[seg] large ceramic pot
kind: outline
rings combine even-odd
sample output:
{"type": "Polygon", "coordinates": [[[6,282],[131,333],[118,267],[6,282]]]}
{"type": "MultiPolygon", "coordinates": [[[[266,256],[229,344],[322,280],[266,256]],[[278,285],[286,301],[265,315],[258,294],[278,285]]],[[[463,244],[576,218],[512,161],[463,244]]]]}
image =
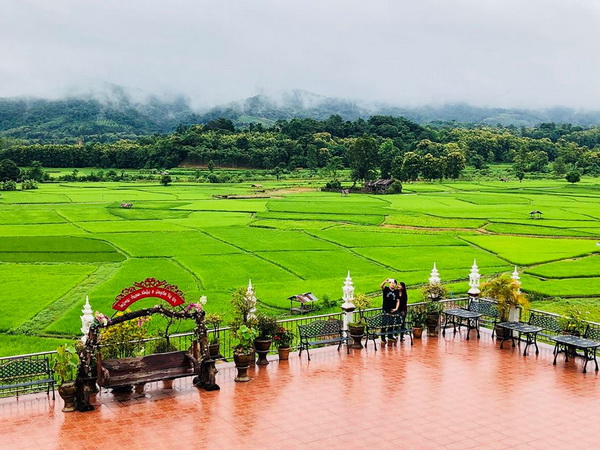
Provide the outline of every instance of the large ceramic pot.
{"type": "Polygon", "coordinates": [[[267,355],[270,349],[272,343],[272,339],[262,340],[258,339],[254,341],[255,350],[258,355],[258,359],[256,363],[258,365],[267,365],[270,363],[267,359],[267,355]]]}
{"type": "Polygon", "coordinates": [[[233,355],[236,368],[237,368],[238,374],[234,381],[239,382],[247,382],[251,380],[247,373],[248,368],[253,358],[253,354],[249,352],[247,353],[234,352],[234,355],[233,355]]]}
{"type": "Polygon", "coordinates": [[[279,360],[282,361],[286,361],[289,359],[290,347],[279,347],[278,350],[279,360]]]}
{"type": "Polygon", "coordinates": [[[209,344],[209,356],[212,360],[213,359],[221,357],[220,352],[220,342],[215,342],[217,343],[213,343],[209,344]]]}
{"type": "Polygon", "coordinates": [[[62,412],[72,412],[76,411],[75,401],[76,391],[77,390],[75,382],[68,382],[60,385],[58,389],[59,394],[64,401],[65,405],[62,409],[62,412]]]}
{"type": "Polygon", "coordinates": [[[440,315],[436,313],[437,314],[428,314],[427,323],[427,332],[428,336],[438,336],[439,328],[440,315]]]}
{"type": "Polygon", "coordinates": [[[356,349],[363,349],[362,340],[365,330],[365,325],[349,325],[348,328],[349,328],[350,336],[352,337],[353,341],[351,348],[356,349]]]}

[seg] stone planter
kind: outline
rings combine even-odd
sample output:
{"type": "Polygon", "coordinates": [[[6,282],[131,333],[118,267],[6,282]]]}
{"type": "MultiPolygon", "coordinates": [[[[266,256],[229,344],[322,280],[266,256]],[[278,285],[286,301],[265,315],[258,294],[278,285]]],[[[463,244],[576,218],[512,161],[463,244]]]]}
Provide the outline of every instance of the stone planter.
{"type": "Polygon", "coordinates": [[[267,359],[267,355],[270,349],[272,343],[272,339],[262,340],[257,339],[254,342],[255,349],[258,354],[258,359],[256,363],[258,365],[267,365],[270,363],[267,359]]]}
{"type": "Polygon", "coordinates": [[[279,360],[282,361],[286,361],[289,359],[290,347],[279,347],[278,350],[279,360]]]}
{"type": "Polygon", "coordinates": [[[430,314],[428,315],[427,324],[427,334],[428,336],[437,337],[439,333],[439,327],[440,315],[438,314],[430,314]]]}
{"type": "Polygon", "coordinates": [[[76,391],[77,390],[75,382],[68,382],[60,385],[58,389],[59,394],[64,401],[65,405],[62,409],[62,412],[72,412],[76,411],[75,401],[76,391]]]}
{"type": "Polygon", "coordinates": [[[351,348],[356,349],[363,349],[362,340],[365,330],[365,325],[349,325],[348,328],[349,328],[350,336],[352,337],[353,341],[351,348]]]}
{"type": "Polygon", "coordinates": [[[219,358],[221,357],[220,352],[220,342],[215,342],[217,343],[213,343],[209,344],[209,357],[213,359],[219,358]]]}
{"type": "Polygon", "coordinates": [[[251,380],[247,373],[248,368],[253,358],[253,353],[244,353],[234,352],[234,355],[233,355],[236,368],[237,368],[238,374],[234,380],[234,381],[239,382],[247,382],[251,380]]]}

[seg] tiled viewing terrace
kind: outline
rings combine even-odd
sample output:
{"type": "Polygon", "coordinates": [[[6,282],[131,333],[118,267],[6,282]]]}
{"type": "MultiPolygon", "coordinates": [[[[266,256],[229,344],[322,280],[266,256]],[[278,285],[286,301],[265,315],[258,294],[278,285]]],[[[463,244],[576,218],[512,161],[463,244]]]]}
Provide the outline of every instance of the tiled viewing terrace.
{"type": "Polygon", "coordinates": [[[394,448],[597,448],[600,440],[600,380],[591,363],[586,374],[581,373],[582,358],[565,363],[561,354],[556,366],[552,365],[552,347],[543,344],[537,357],[534,348],[526,358],[508,344],[502,351],[485,329],[480,340],[464,340],[464,330],[454,336],[450,332],[445,338],[417,340],[412,348],[407,341],[392,347],[337,353],[334,346],[311,351],[312,361],[291,353],[289,362],[272,361],[268,366],[249,369],[253,380],[248,383],[234,383],[235,369],[231,364],[220,365],[217,379],[222,391],[207,392],[194,389],[189,378],[177,380],[173,392],[162,391],[157,383],[146,387],[146,395],[140,398],[133,394],[119,398],[104,392],[96,396],[96,410],[88,413],[61,413],[62,400],[53,401],[40,394],[0,400],[0,449],[53,448],[93,449],[98,448],[228,448],[394,448]]]}

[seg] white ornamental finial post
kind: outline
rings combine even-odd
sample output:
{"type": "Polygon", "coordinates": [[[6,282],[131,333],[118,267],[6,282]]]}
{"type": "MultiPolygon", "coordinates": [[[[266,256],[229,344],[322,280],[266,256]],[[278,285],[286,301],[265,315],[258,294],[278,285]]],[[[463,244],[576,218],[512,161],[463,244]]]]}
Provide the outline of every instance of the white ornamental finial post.
{"type": "Polygon", "coordinates": [[[354,298],[354,288],[352,280],[350,276],[350,271],[348,271],[348,274],[345,280],[344,284],[342,288],[343,292],[343,299],[344,301],[341,307],[344,313],[344,319],[343,328],[346,332],[348,329],[348,324],[352,321],[353,317],[353,312],[356,307],[352,302],[354,298]]]}
{"type": "Polygon", "coordinates": [[[93,312],[90,304],[89,303],[89,299],[86,294],[86,301],[82,310],[81,322],[82,324],[81,331],[83,334],[81,340],[84,344],[86,342],[89,330],[94,320],[93,312]]]}
{"type": "Polygon", "coordinates": [[[520,294],[520,285],[521,287],[520,277],[517,268],[517,266],[515,266],[515,268],[513,272],[511,277],[517,285],[518,287],[518,291],[520,294]]]}
{"type": "Polygon", "coordinates": [[[469,284],[470,288],[468,291],[469,296],[474,297],[479,296],[480,292],[479,286],[480,282],[480,276],[477,264],[475,259],[469,275],[469,284]]]}
{"type": "Polygon", "coordinates": [[[431,284],[437,284],[441,282],[441,278],[439,277],[439,273],[436,267],[436,263],[434,262],[433,268],[430,275],[429,282],[431,284]]]}
{"type": "Polygon", "coordinates": [[[256,302],[257,300],[255,296],[254,289],[252,285],[250,278],[247,290],[246,297],[251,305],[252,305],[249,312],[248,317],[249,319],[253,319],[256,318],[256,302]]]}

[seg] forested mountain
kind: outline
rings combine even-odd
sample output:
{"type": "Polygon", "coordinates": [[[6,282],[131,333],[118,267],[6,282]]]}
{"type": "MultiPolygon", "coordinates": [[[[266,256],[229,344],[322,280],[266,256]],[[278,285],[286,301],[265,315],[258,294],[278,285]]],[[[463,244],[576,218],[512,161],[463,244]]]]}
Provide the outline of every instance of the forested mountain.
{"type": "Polygon", "coordinates": [[[325,120],[335,114],[348,121],[379,115],[404,117],[418,124],[462,123],[476,125],[509,125],[529,127],[545,123],[569,123],[575,125],[589,126],[600,124],[600,112],[585,112],[562,108],[535,111],[529,110],[474,107],[463,104],[406,108],[390,105],[330,98],[298,90],[287,92],[277,98],[261,95],[196,112],[184,97],[168,100],[149,95],[143,100],[136,100],[122,88],[112,87],[108,95],[96,96],[76,96],[60,100],[26,99],[0,99],[0,138],[23,141],[30,144],[39,143],[72,144],[94,142],[113,142],[123,139],[134,139],[138,137],[173,132],[179,124],[204,124],[219,118],[230,119],[238,128],[256,122],[269,127],[279,120],[289,120],[295,118],[306,118],[325,120]]]}

